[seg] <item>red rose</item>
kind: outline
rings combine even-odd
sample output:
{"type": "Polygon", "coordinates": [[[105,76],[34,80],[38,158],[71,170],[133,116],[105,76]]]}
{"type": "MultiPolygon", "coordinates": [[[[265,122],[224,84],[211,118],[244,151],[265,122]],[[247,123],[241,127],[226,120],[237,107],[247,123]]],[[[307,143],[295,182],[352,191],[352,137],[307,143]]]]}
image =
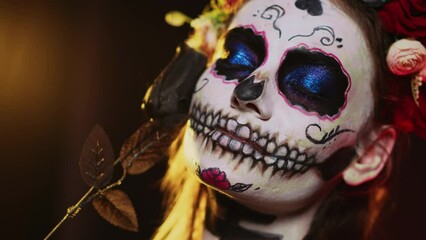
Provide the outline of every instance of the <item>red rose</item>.
{"type": "Polygon", "coordinates": [[[412,96],[408,95],[404,96],[399,102],[396,110],[395,111],[394,120],[396,127],[403,131],[408,133],[412,132],[421,137],[426,139],[426,88],[422,87],[421,86],[420,91],[419,106],[416,105],[414,101],[412,96]]]}
{"type": "Polygon", "coordinates": [[[388,32],[393,33],[401,37],[408,37],[415,38],[421,42],[426,47],[426,0],[394,0],[384,5],[382,9],[379,11],[379,15],[385,28],[388,32]]]}
{"type": "Polygon", "coordinates": [[[227,180],[226,173],[222,171],[221,172],[219,168],[210,168],[203,170],[201,173],[201,177],[204,182],[217,188],[222,190],[226,190],[230,188],[230,182],[227,180]]]}

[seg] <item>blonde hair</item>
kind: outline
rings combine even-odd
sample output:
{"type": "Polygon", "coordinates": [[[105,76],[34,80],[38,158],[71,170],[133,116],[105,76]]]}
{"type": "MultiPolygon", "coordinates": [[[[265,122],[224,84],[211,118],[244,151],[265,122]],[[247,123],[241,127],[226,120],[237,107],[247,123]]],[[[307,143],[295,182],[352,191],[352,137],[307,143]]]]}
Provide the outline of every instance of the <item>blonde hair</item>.
{"type": "Polygon", "coordinates": [[[180,147],[185,129],[184,127],[177,138],[172,144],[169,151],[171,158],[168,163],[168,170],[162,182],[161,188],[165,193],[165,198],[162,204],[166,207],[165,220],[156,232],[153,239],[155,240],[172,239],[202,239],[203,235],[205,215],[208,198],[208,193],[206,187],[199,182],[196,176],[187,169],[184,158],[181,152],[180,147]]]}

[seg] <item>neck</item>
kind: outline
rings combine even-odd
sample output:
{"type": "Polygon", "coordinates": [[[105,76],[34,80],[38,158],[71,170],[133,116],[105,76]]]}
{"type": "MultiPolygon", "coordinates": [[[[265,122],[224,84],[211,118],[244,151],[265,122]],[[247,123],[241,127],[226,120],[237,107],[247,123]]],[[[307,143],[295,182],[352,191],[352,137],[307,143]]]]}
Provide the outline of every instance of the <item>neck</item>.
{"type": "Polygon", "coordinates": [[[222,240],[229,239],[251,239],[266,240],[271,239],[278,240],[282,239],[289,240],[301,240],[307,233],[313,220],[314,216],[323,200],[317,201],[308,207],[293,214],[288,214],[280,216],[270,215],[260,213],[247,208],[239,204],[220,194],[216,193],[214,199],[217,201],[213,204],[218,207],[212,207],[208,210],[206,220],[206,226],[207,230],[204,235],[204,239],[218,239],[222,240]]]}
{"type": "Polygon", "coordinates": [[[277,216],[275,220],[269,224],[261,224],[244,220],[240,221],[240,225],[247,229],[251,229],[257,231],[262,231],[282,236],[282,239],[289,240],[299,240],[303,239],[308,232],[316,212],[321,202],[317,202],[308,208],[301,211],[296,214],[281,216],[277,216]]]}

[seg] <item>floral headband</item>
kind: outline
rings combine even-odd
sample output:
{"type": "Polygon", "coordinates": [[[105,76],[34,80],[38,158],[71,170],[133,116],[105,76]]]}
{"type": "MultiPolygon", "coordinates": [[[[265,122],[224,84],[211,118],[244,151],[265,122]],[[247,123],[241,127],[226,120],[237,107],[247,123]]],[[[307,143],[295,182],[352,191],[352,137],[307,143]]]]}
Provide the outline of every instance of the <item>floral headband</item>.
{"type": "Polygon", "coordinates": [[[192,19],[179,11],[172,11],[166,14],[166,22],[173,26],[181,26],[186,23],[189,23],[194,30],[194,32],[191,37],[187,40],[187,44],[194,49],[208,56],[212,56],[219,36],[226,30],[227,23],[235,13],[246,0],[210,0],[210,6],[208,6],[198,18],[192,19]]]}
{"type": "MultiPolygon", "coordinates": [[[[413,132],[426,139],[426,92],[421,87],[426,78],[426,1],[422,0],[362,0],[363,3],[377,10],[382,23],[386,31],[395,36],[396,41],[390,46],[387,56],[387,62],[389,70],[394,74],[400,76],[401,79],[411,79],[411,96],[408,97],[403,94],[397,93],[399,97],[397,106],[394,114],[393,121],[396,127],[404,132],[413,132]]],[[[243,0],[211,0],[210,7],[205,10],[202,15],[195,19],[192,19],[179,12],[174,11],[167,14],[165,19],[170,25],[180,26],[188,22],[194,29],[194,33],[187,41],[188,45],[210,57],[211,57],[220,35],[225,31],[228,22],[245,1],[243,0]]]]}
{"type": "Polygon", "coordinates": [[[426,1],[422,0],[394,0],[386,4],[377,12],[386,31],[394,35],[398,40],[391,45],[386,58],[389,69],[393,74],[400,76],[407,76],[400,79],[411,79],[411,89],[412,97],[401,95],[395,110],[393,120],[396,127],[405,132],[413,132],[422,138],[426,138],[426,89],[421,87],[426,80],[426,1]]]}

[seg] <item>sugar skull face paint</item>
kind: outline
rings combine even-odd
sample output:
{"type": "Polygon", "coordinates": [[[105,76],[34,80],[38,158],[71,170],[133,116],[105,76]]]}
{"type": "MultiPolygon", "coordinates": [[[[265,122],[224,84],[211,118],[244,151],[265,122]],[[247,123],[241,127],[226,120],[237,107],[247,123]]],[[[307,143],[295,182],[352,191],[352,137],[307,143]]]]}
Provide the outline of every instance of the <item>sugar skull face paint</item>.
{"type": "Polygon", "coordinates": [[[342,149],[354,146],[360,132],[371,113],[373,101],[371,87],[373,74],[372,61],[362,33],[356,23],[329,1],[312,1],[321,5],[321,14],[310,14],[319,7],[304,8],[295,5],[295,0],[250,0],[241,8],[231,23],[221,45],[217,46],[213,62],[200,78],[193,96],[190,118],[185,133],[181,150],[195,174],[208,169],[220,169],[219,173],[226,173],[226,180],[233,184],[239,183],[252,186],[244,191],[232,191],[232,187],[219,187],[205,176],[199,178],[206,184],[231,196],[246,206],[268,213],[279,214],[295,211],[312,203],[317,196],[325,191],[333,183],[322,176],[320,171],[330,165],[323,164],[342,149]],[[272,9],[278,9],[276,17],[270,19],[261,16],[272,9]]]}

